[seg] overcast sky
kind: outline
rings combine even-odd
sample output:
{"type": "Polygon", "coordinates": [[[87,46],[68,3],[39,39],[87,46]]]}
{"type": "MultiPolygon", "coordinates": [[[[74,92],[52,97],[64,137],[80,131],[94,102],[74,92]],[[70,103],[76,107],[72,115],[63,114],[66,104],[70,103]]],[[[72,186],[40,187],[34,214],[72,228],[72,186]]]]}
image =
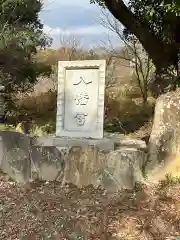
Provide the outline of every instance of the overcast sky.
{"type": "MultiPolygon", "coordinates": [[[[99,8],[95,4],[91,5],[88,0],[44,0],[45,2],[43,10],[40,15],[41,20],[44,25],[44,31],[54,38],[53,45],[55,48],[60,46],[60,36],[70,34],[80,39],[83,46],[89,48],[95,45],[102,45],[101,41],[104,41],[107,37],[108,30],[101,26],[99,16],[100,16],[100,12],[99,8]]],[[[117,42],[116,38],[111,33],[111,37],[113,42],[117,42]]]]}

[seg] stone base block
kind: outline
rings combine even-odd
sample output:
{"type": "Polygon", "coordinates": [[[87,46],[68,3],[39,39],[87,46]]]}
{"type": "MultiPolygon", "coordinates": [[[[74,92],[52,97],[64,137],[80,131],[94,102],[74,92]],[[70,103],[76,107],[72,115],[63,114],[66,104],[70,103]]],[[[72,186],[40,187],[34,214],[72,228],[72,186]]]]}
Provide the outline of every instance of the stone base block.
{"type": "Polygon", "coordinates": [[[95,187],[102,186],[110,192],[115,192],[123,188],[132,189],[137,181],[143,181],[143,170],[144,162],[146,162],[146,154],[142,144],[134,142],[135,140],[124,138],[116,139],[116,146],[119,141],[119,145],[114,151],[114,143],[112,139],[92,140],[94,139],[72,139],[49,137],[38,137],[33,139],[23,134],[12,132],[0,132],[0,166],[2,170],[15,180],[21,182],[25,182],[36,179],[51,181],[55,180],[63,183],[72,183],[80,187],[91,185],[95,187]]]}
{"type": "Polygon", "coordinates": [[[66,160],[64,171],[63,183],[73,183],[79,187],[83,187],[88,185],[92,185],[95,187],[103,186],[108,192],[116,192],[121,189],[132,189],[136,182],[143,181],[143,176],[142,172],[144,159],[146,158],[146,154],[144,152],[134,148],[125,147],[114,150],[116,151],[102,152],[98,151],[98,149],[94,147],[80,148],[74,148],[69,149],[69,151],[66,160]]]}
{"type": "Polygon", "coordinates": [[[41,146],[48,147],[52,146],[59,147],[85,147],[92,146],[96,147],[101,150],[106,151],[114,150],[115,146],[115,142],[114,140],[109,138],[98,139],[94,139],[76,138],[56,137],[53,137],[37,137],[35,140],[34,138],[32,144],[35,146],[41,146]]]}

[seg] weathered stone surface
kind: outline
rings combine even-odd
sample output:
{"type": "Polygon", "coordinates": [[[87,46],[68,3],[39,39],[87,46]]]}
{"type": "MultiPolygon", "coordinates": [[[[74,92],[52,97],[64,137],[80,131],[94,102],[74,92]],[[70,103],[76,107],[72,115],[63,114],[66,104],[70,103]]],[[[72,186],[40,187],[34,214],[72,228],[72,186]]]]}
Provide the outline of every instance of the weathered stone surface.
{"type": "Polygon", "coordinates": [[[61,173],[63,170],[64,159],[64,155],[63,150],[59,151],[56,147],[51,146],[51,147],[41,147],[32,146],[31,163],[32,163],[31,170],[31,176],[33,180],[38,179],[50,181],[59,180],[60,176],[61,178],[61,173]]]}
{"type": "Polygon", "coordinates": [[[77,138],[59,137],[55,137],[52,136],[48,137],[38,137],[32,140],[33,145],[40,146],[47,146],[66,147],[74,147],[78,146],[81,147],[94,146],[98,147],[101,150],[107,151],[112,150],[114,150],[114,141],[112,138],[94,139],[77,138]]]}
{"type": "Polygon", "coordinates": [[[128,147],[126,146],[130,147],[145,151],[147,151],[147,146],[145,142],[146,141],[143,141],[139,139],[132,138],[125,136],[119,140],[119,142],[116,141],[116,146],[121,147],[125,147],[123,146],[128,147]]]}
{"type": "Polygon", "coordinates": [[[0,132],[0,165],[1,169],[11,177],[16,180],[20,182],[24,182],[29,180],[30,178],[30,138],[27,136],[23,134],[17,132],[13,132],[3,131],[4,132],[0,132]]]}
{"type": "Polygon", "coordinates": [[[175,160],[180,158],[178,156],[180,153],[180,91],[178,90],[175,92],[171,92],[163,95],[158,98],[156,103],[154,119],[152,130],[149,141],[148,152],[148,160],[146,170],[149,176],[157,176],[153,178],[157,178],[158,173],[162,176],[168,173],[172,173],[172,175],[177,175],[179,171],[179,161],[175,160]],[[177,162],[177,168],[175,163],[175,162],[177,162]]]}
{"type": "Polygon", "coordinates": [[[135,148],[140,149],[146,151],[147,151],[147,146],[145,142],[146,141],[143,141],[139,139],[134,138],[123,135],[125,134],[113,133],[109,133],[105,132],[104,135],[105,138],[109,139],[114,142],[116,147],[121,147],[126,146],[135,148]]]}
{"type": "Polygon", "coordinates": [[[80,148],[71,148],[66,162],[63,181],[73,183],[80,187],[85,186],[91,184],[96,187],[101,186],[105,187],[109,191],[117,191],[122,188],[133,188],[135,182],[143,180],[142,172],[144,159],[147,156],[144,152],[134,148],[123,147],[116,150],[117,151],[103,152],[98,152],[98,149],[94,147],[80,148]]]}
{"type": "Polygon", "coordinates": [[[49,143],[53,143],[44,138],[40,138],[46,140],[44,144],[43,145],[43,140],[38,147],[37,141],[31,141],[32,139],[20,133],[12,132],[0,132],[1,142],[0,140],[1,155],[0,162],[2,170],[17,181],[24,182],[33,179],[38,179],[52,181],[56,180],[62,182],[62,184],[67,182],[75,184],[79,187],[86,186],[91,184],[95,187],[101,186],[105,187],[108,191],[115,192],[122,188],[133,188],[135,182],[143,180],[142,171],[143,171],[144,159],[146,158],[146,154],[141,145],[137,147],[138,144],[135,144],[135,140],[130,141],[126,139],[115,151],[101,151],[97,146],[78,146],[80,147],[73,146],[69,147],[57,146],[44,146],[49,143]]]}

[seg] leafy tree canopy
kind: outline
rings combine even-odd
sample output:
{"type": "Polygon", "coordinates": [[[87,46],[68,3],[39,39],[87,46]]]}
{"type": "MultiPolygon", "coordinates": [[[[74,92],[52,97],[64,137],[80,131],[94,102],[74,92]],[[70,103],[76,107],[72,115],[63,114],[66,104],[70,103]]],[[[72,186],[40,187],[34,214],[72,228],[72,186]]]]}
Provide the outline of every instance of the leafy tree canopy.
{"type": "MultiPolygon", "coordinates": [[[[164,42],[164,44],[169,45],[176,44],[177,42],[177,32],[179,31],[178,27],[180,19],[180,0],[129,0],[128,8],[141,22],[145,22],[149,28],[148,30],[158,37],[158,39],[164,42]]],[[[93,3],[97,3],[102,7],[106,7],[107,4],[108,6],[108,2],[113,2],[110,0],[111,1],[105,0],[92,0],[89,2],[93,3]]],[[[127,28],[126,29],[124,33],[128,36],[131,32],[131,29],[127,28]]],[[[122,2],[122,0],[120,0],[116,2],[122,2]]]]}
{"type": "Polygon", "coordinates": [[[180,52],[180,0],[129,0],[128,5],[122,0],[90,0],[91,3],[96,3],[103,7],[107,7],[114,17],[120,21],[125,27],[124,33],[126,37],[133,35],[137,37],[149,55],[155,65],[156,69],[156,73],[155,78],[151,79],[153,89],[157,89],[157,95],[162,93],[166,89],[170,89],[176,81],[177,77],[180,73],[180,69],[178,69],[178,55],[180,52]]]}
{"type": "Polygon", "coordinates": [[[178,0],[172,0],[174,1],[166,0],[146,0],[142,1],[132,0],[130,2],[130,7],[136,15],[137,16],[144,21],[148,21],[150,26],[151,31],[153,31],[160,38],[167,43],[171,43],[175,41],[176,41],[177,21],[179,15],[180,17],[180,1],[178,0]]]}
{"type": "Polygon", "coordinates": [[[51,41],[43,32],[43,26],[39,19],[39,13],[42,7],[41,1],[37,0],[0,0],[0,64],[1,80],[1,84],[5,85],[6,92],[11,93],[19,91],[23,91],[27,90],[30,86],[34,84],[37,78],[40,74],[49,73],[50,71],[50,67],[37,62],[35,56],[37,50],[45,47],[49,45],[51,41]]]}

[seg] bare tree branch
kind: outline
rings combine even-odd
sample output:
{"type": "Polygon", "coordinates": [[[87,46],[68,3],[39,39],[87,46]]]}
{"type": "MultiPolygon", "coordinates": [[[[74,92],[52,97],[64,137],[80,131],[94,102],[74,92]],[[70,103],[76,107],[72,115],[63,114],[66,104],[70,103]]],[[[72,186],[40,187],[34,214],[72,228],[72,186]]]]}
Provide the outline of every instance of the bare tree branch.
{"type": "MultiPolygon", "coordinates": [[[[104,41],[103,40],[104,48],[111,59],[116,59],[116,64],[122,65],[121,59],[131,63],[135,71],[136,76],[137,84],[139,87],[144,104],[145,103],[147,103],[148,91],[148,79],[153,66],[152,61],[146,52],[143,48],[138,39],[134,37],[130,39],[126,39],[123,33],[123,28],[122,26],[117,19],[116,19],[110,14],[105,10],[101,10],[102,15],[100,17],[100,24],[111,32],[116,35],[120,42],[121,43],[123,43],[123,50],[119,51],[119,50],[114,48],[110,35],[107,35],[107,41],[107,42],[104,41]],[[108,42],[108,46],[107,48],[107,43],[108,42]]],[[[115,79],[111,75],[111,81],[115,79]]],[[[114,72],[114,66],[111,71],[114,72]]],[[[107,85],[110,85],[109,81],[107,85]]]]}
{"type": "Polygon", "coordinates": [[[156,67],[156,70],[159,71],[166,68],[172,64],[172,60],[168,58],[171,55],[172,49],[166,47],[166,44],[163,43],[149,30],[150,28],[148,21],[143,21],[138,18],[126,5],[123,0],[104,0],[104,2],[107,8],[115,18],[123,24],[131,33],[137,37],[143,46],[149,54],[154,63],[156,67]],[[157,53],[161,52],[161,54],[157,53]]]}
{"type": "Polygon", "coordinates": [[[60,37],[60,41],[61,49],[63,50],[64,54],[65,55],[67,59],[65,59],[70,61],[72,60],[76,60],[77,56],[77,52],[80,52],[82,48],[80,39],[79,39],[72,35],[61,35],[60,37]]]}

